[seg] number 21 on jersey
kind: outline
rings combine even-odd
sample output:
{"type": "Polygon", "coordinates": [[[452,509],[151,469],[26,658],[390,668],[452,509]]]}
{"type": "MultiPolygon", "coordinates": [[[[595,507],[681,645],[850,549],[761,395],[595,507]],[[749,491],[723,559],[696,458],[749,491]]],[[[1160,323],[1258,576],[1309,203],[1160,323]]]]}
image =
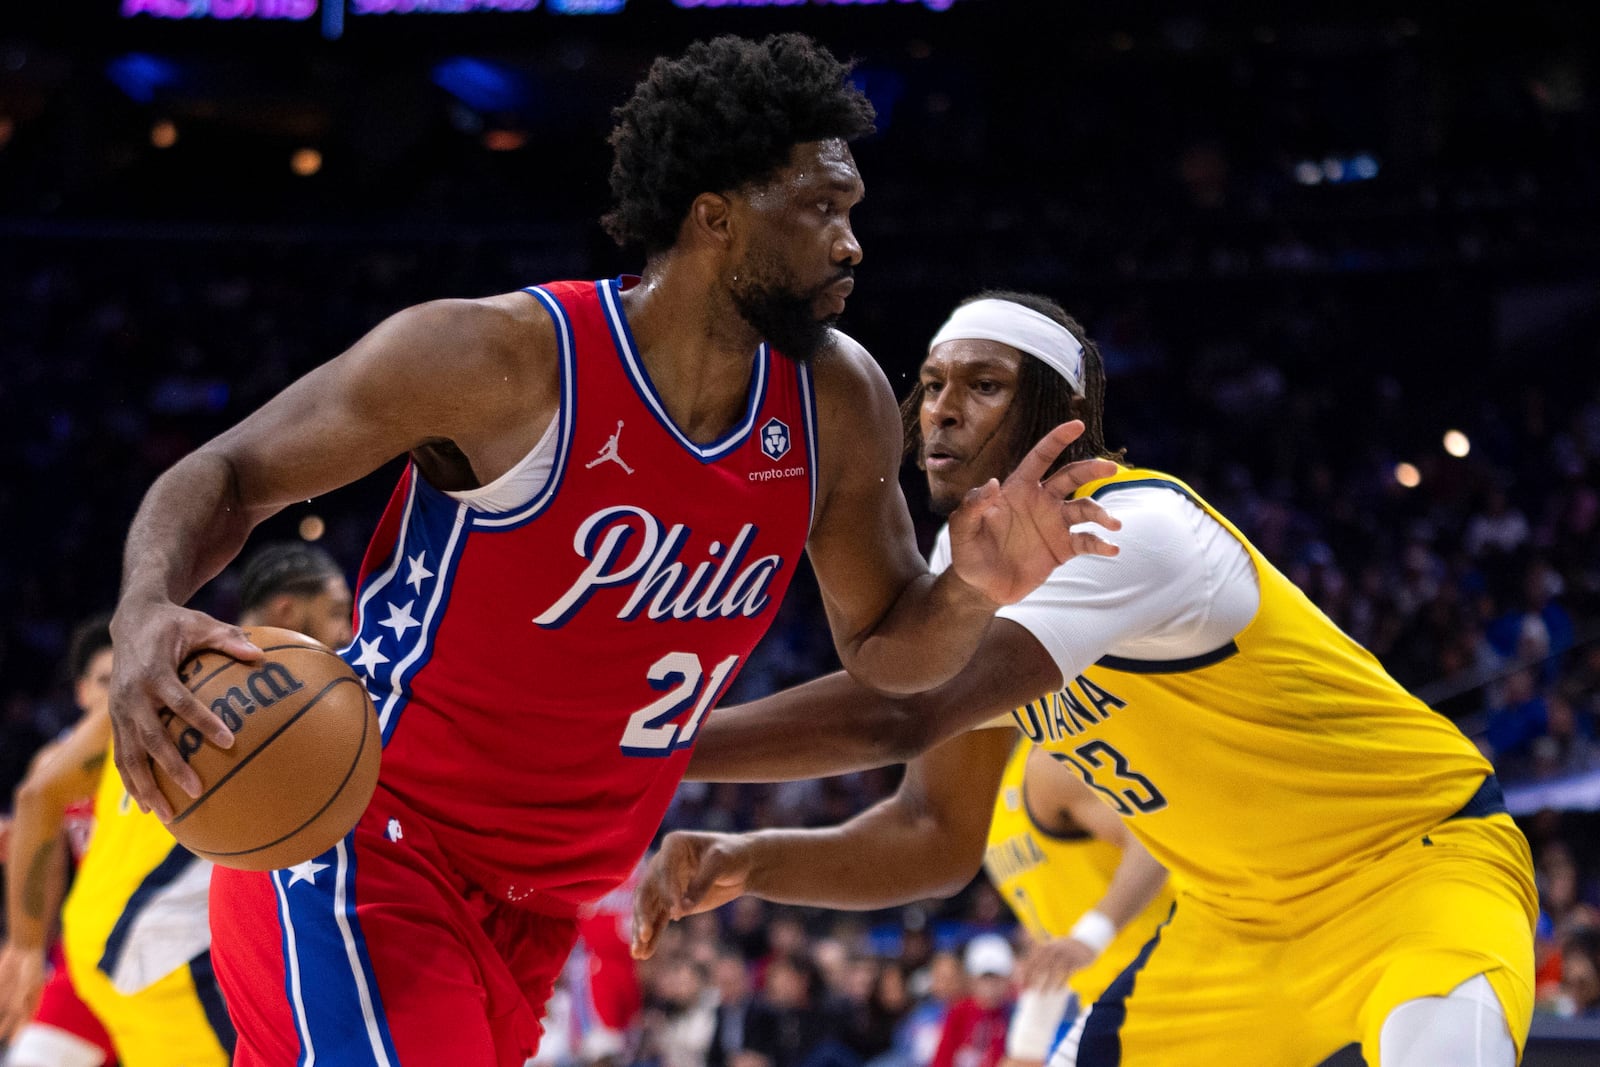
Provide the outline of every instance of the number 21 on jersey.
{"type": "Polygon", "coordinates": [[[657,660],[646,674],[652,689],[663,692],[660,697],[631,715],[620,742],[623,754],[641,757],[663,757],[690,746],[702,720],[737,664],[740,656],[731,654],[708,672],[704,672],[699,656],[689,652],[672,652],[657,660]],[[681,721],[677,721],[687,708],[690,713],[681,721]]]}

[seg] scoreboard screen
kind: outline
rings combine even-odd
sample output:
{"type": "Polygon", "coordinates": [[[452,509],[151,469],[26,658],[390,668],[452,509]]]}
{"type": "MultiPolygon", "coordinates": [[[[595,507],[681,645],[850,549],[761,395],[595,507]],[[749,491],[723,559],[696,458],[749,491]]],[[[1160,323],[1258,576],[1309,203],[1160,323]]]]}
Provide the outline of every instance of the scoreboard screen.
{"type": "Polygon", "coordinates": [[[338,37],[351,21],[375,17],[472,15],[543,12],[551,15],[590,16],[617,15],[645,10],[691,10],[868,8],[911,8],[939,12],[973,0],[119,0],[119,13],[124,19],[232,22],[320,22],[325,36],[338,37]]]}

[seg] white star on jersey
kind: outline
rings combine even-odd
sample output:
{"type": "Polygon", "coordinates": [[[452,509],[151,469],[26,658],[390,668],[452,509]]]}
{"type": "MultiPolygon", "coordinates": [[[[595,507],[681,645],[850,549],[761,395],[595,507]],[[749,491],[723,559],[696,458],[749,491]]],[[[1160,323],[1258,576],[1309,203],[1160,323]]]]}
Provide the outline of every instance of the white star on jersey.
{"type": "Polygon", "coordinates": [[[288,884],[289,888],[300,882],[304,881],[314,886],[316,882],[316,875],[331,865],[324,863],[319,863],[312,859],[288,868],[292,876],[288,884]]]}
{"type": "Polygon", "coordinates": [[[392,602],[387,605],[390,613],[388,618],[381,621],[379,625],[391,628],[395,633],[397,639],[403,641],[408,630],[421,625],[410,613],[416,600],[410,600],[401,607],[397,607],[392,602]]]}
{"type": "Polygon", "coordinates": [[[411,585],[419,594],[423,582],[427,579],[433,577],[435,572],[428,570],[425,565],[425,553],[419,552],[415,557],[406,557],[410,569],[405,584],[411,585]]]}
{"type": "Polygon", "coordinates": [[[369,641],[365,640],[359,640],[360,656],[352,662],[354,666],[370,673],[378,666],[391,660],[378,649],[382,637],[375,637],[369,641]]]}

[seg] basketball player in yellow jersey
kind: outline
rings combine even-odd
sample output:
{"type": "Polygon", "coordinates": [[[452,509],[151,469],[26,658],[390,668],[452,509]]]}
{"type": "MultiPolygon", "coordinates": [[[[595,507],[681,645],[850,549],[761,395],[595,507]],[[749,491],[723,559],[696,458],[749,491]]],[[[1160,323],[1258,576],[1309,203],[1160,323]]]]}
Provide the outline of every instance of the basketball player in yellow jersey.
{"type": "Polygon", "coordinates": [[[1022,986],[1007,1035],[1005,1064],[1022,1067],[1042,1061],[1063,1024],[1096,999],[1142,948],[1169,914],[1174,899],[1165,872],[1119,818],[1075,777],[1060,773],[1049,753],[1024,739],[1013,750],[995,799],[984,859],[985,871],[1033,940],[1016,975],[1022,986]]]}
{"type": "MultiPolygon", "coordinates": [[[[67,735],[46,779],[18,801],[17,825],[33,827],[25,842],[20,834],[12,843],[16,857],[58,836],[63,810],[76,798],[94,796],[95,827],[64,906],[57,895],[42,905],[51,913],[61,907],[63,945],[74,987],[110,1033],[121,1067],[227,1067],[234,1033],[210,968],[207,899],[211,865],[178,846],[156,816],[140,812],[129,799],[110,755],[111,722],[103,705],[67,735]]],[[[326,551],[303,544],[268,545],[246,563],[241,580],[241,625],[282,625],[339,648],[350,639],[351,596],[343,574],[326,551]]],[[[23,901],[21,878],[27,864],[13,863],[7,867],[7,902],[14,924],[23,901]]]]}
{"type": "MultiPolygon", "coordinates": [[[[837,829],[668,837],[639,890],[637,952],[649,953],[665,919],[710,907],[746,890],[776,900],[842,907],[884,906],[960,885],[963,879],[931,858],[955,854],[972,874],[982,853],[988,805],[1010,747],[1003,731],[972,729],[1015,708],[1014,722],[1115,809],[1178,883],[1173,917],[1054,1048],[1051,1067],[1250,1064],[1254,1067],[1311,1067],[1348,1042],[1359,1041],[1369,1067],[1511,1067],[1519,1057],[1532,1012],[1534,891],[1528,846],[1506,812],[1491,767],[1457,729],[1407,693],[1190,488],[1165,473],[1128,468],[1082,489],[1122,523],[1117,558],[1071,560],[1034,594],[997,614],[972,662],[949,684],[908,698],[877,697],[839,674],[741,708],[723,709],[701,733],[689,775],[710,780],[766,780],[835,773],[915,756],[896,795],[837,829]]],[[[1104,380],[1095,347],[1055,303],[1028,294],[998,293],[963,303],[935,337],[907,406],[909,438],[941,510],[1012,467],[1032,421],[1056,409],[1079,413],[1088,427],[1075,445],[1104,450],[1100,419],[1104,380]]],[[[933,569],[948,557],[942,534],[933,569]]]]}

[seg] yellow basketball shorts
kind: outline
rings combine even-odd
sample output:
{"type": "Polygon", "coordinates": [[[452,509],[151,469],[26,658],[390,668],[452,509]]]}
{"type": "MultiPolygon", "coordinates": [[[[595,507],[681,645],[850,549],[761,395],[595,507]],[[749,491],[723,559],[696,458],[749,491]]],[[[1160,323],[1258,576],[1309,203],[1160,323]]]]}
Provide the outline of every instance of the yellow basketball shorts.
{"type": "Polygon", "coordinates": [[[1313,1067],[1343,1046],[1358,1040],[1370,1067],[1380,1067],[1378,1037],[1388,1013],[1407,1000],[1444,995],[1477,974],[1485,975],[1498,997],[1520,1056],[1530,1024],[1533,1002],[1533,931],[1537,908],[1528,843],[1508,815],[1454,819],[1379,858],[1351,869],[1346,877],[1295,904],[1295,914],[1269,931],[1222,916],[1182,891],[1170,919],[1096,1003],[1062,1036],[1050,1067],[1247,1063],[1257,1067],[1313,1067]]]}
{"type": "Polygon", "coordinates": [[[229,1067],[234,1035],[206,953],[131,996],[119,993],[100,969],[69,960],[70,975],[78,992],[111,1035],[121,1067],[229,1067]]]}

